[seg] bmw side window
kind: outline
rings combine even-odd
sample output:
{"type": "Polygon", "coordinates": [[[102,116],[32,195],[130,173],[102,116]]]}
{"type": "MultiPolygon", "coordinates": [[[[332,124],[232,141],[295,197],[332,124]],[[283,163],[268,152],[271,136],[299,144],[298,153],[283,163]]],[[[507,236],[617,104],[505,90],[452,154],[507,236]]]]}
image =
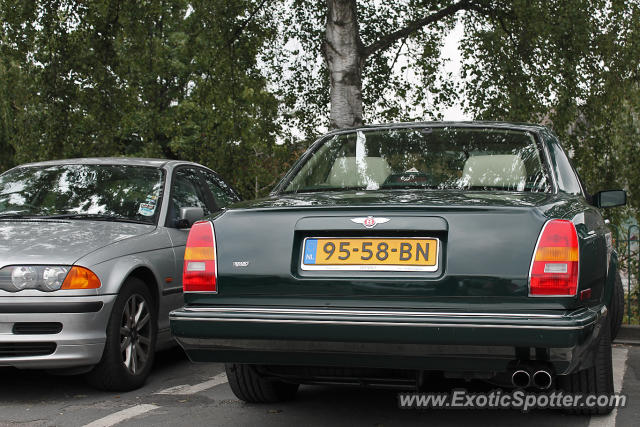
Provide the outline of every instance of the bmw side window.
{"type": "Polygon", "coordinates": [[[168,222],[170,226],[175,226],[176,222],[179,218],[179,213],[181,208],[192,207],[198,207],[203,209],[205,216],[211,214],[211,210],[208,205],[205,191],[201,186],[200,176],[196,170],[187,168],[183,168],[175,171],[171,192],[171,200],[169,208],[168,222]]]}
{"type": "Polygon", "coordinates": [[[211,173],[204,172],[203,175],[204,179],[216,202],[218,206],[222,208],[239,201],[239,197],[236,196],[234,192],[215,175],[211,173]]]}

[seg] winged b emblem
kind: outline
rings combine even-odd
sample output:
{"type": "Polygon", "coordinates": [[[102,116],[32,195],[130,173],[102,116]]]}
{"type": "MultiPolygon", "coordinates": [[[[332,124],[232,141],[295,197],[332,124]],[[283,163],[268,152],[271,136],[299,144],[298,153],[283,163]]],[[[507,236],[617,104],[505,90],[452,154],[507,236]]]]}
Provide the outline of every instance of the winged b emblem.
{"type": "Polygon", "coordinates": [[[352,218],[351,221],[355,223],[365,225],[363,226],[369,229],[369,228],[373,228],[377,225],[379,224],[383,224],[391,220],[388,218],[368,216],[369,217],[364,217],[352,218]]]}

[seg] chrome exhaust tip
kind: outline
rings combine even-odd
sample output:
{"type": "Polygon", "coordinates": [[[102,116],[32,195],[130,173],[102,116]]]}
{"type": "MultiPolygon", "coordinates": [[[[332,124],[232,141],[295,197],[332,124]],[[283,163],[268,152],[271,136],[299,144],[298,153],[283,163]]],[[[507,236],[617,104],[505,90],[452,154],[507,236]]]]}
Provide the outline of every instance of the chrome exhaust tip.
{"type": "Polygon", "coordinates": [[[513,387],[524,388],[529,387],[531,380],[530,374],[527,371],[523,370],[516,370],[512,375],[511,380],[513,387]]]}
{"type": "Polygon", "coordinates": [[[544,370],[539,370],[534,373],[532,378],[533,382],[533,385],[539,389],[548,389],[551,385],[553,380],[551,375],[548,371],[544,370]]]}

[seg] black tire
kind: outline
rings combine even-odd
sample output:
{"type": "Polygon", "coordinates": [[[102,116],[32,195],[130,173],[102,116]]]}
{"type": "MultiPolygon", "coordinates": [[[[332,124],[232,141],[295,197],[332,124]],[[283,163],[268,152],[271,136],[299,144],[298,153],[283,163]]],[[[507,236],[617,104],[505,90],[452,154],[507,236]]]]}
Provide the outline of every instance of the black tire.
{"type": "Polygon", "coordinates": [[[259,373],[254,365],[238,364],[226,364],[225,367],[228,381],[233,392],[239,399],[249,403],[274,403],[286,401],[294,399],[298,389],[299,385],[266,378],[259,373]]]}
{"type": "Polygon", "coordinates": [[[157,313],[154,301],[148,288],[139,278],[129,278],[123,285],[113,307],[111,315],[107,326],[105,347],[101,360],[86,376],[87,381],[96,388],[109,391],[129,391],[139,388],[145,383],[153,364],[155,353],[157,334],[157,313]],[[140,311],[137,319],[134,313],[140,311]]]}
{"type": "Polygon", "coordinates": [[[617,336],[623,320],[624,314],[624,290],[621,277],[619,273],[616,273],[616,277],[612,297],[612,301],[610,309],[611,323],[611,340],[613,341],[617,336]]]}
{"type": "MultiPolygon", "coordinates": [[[[572,374],[558,377],[558,382],[559,388],[568,393],[584,395],[583,400],[588,395],[605,395],[610,396],[614,393],[611,349],[610,326],[610,322],[605,322],[601,337],[595,349],[594,365],[590,368],[579,371],[572,374]]],[[[603,406],[581,407],[567,408],[567,412],[574,414],[597,415],[609,414],[613,410],[613,405],[608,405],[603,406]]]]}

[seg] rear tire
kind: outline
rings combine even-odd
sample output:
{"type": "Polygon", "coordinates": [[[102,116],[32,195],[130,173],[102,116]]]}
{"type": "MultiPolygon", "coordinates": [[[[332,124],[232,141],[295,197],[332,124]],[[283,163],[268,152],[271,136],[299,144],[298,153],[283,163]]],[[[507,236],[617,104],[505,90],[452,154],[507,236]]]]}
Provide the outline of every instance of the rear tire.
{"type": "MultiPolygon", "coordinates": [[[[588,395],[605,395],[610,396],[614,393],[611,349],[610,322],[604,322],[602,335],[595,349],[595,355],[594,366],[568,375],[558,377],[558,384],[560,389],[568,393],[584,395],[583,400],[588,395]]],[[[608,404],[603,406],[581,407],[568,408],[567,412],[574,414],[597,415],[609,414],[613,410],[613,405],[608,404]]]]}
{"type": "Polygon", "coordinates": [[[623,320],[624,314],[624,290],[621,277],[619,273],[616,273],[616,277],[613,290],[611,308],[610,306],[611,318],[611,340],[613,341],[617,336],[623,320]]]}
{"type": "Polygon", "coordinates": [[[131,277],[125,281],[113,307],[111,315],[107,326],[105,347],[101,361],[86,375],[86,380],[93,386],[99,389],[109,391],[129,391],[141,387],[147,379],[153,364],[157,337],[157,314],[154,302],[148,287],[139,279],[131,277]]]}
{"type": "Polygon", "coordinates": [[[298,389],[299,385],[266,378],[257,371],[255,365],[239,364],[226,364],[225,367],[228,381],[233,392],[239,399],[249,403],[274,403],[286,401],[294,399],[298,389]]]}

